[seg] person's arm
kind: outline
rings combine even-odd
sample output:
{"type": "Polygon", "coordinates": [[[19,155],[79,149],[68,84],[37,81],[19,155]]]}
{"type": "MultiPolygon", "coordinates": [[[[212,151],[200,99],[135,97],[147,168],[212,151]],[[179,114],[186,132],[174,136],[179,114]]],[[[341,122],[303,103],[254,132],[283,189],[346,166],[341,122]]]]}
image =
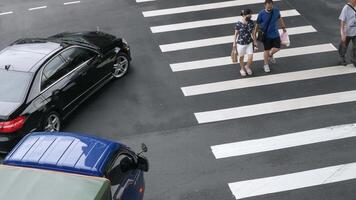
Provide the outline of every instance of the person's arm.
{"type": "Polygon", "coordinates": [[[233,43],[233,47],[236,47],[236,42],[238,34],[239,36],[239,31],[237,30],[235,30],[233,43]]]}
{"type": "Polygon", "coordinates": [[[340,31],[342,43],[343,42],[347,41],[346,40],[345,26],[345,22],[342,20],[340,20],[340,31]]]}
{"type": "Polygon", "coordinates": [[[257,45],[257,34],[259,27],[258,23],[256,23],[253,31],[252,36],[255,48],[257,45]]]}
{"type": "Polygon", "coordinates": [[[285,23],[283,18],[281,16],[279,19],[281,27],[283,31],[283,32],[287,32],[285,23]]]}

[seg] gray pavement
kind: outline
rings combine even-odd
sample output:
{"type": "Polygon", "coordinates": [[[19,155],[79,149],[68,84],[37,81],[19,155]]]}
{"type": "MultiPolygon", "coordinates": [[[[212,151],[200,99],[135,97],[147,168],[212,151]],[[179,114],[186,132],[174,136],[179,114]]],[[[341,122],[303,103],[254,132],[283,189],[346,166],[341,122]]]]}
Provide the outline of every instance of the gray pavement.
{"type": "MultiPolygon", "coordinates": [[[[143,3],[137,3],[133,0],[83,0],[79,5],[63,6],[64,1],[26,1],[22,0],[6,1],[0,3],[0,12],[14,11],[13,14],[0,16],[0,24],[2,28],[0,46],[3,47],[20,37],[47,36],[64,31],[96,30],[98,26],[103,30],[126,38],[132,47],[133,59],[131,72],[122,79],[111,83],[81,106],[67,122],[66,131],[82,132],[122,141],[138,150],[140,142],[145,142],[149,148],[147,155],[152,169],[146,175],[146,187],[145,199],[182,199],[186,200],[227,199],[234,199],[227,183],[266,177],[355,162],[356,139],[352,138],[230,158],[215,159],[210,147],[214,145],[274,136],[356,122],[355,102],[332,105],[205,124],[199,124],[194,116],[195,112],[205,111],[338,92],[356,90],[355,74],[344,75],[264,86],[189,97],[184,97],[180,88],[186,86],[236,79],[240,79],[237,66],[233,65],[173,73],[168,64],[226,56],[230,53],[231,43],[168,53],[162,53],[158,45],[221,36],[232,34],[233,28],[232,24],[154,34],[150,31],[150,27],[175,23],[235,16],[239,15],[239,10],[248,6],[233,7],[148,18],[143,18],[142,11],[153,10],[218,2],[222,2],[217,0],[159,0],[143,3]],[[46,9],[28,12],[28,8],[47,5],[46,9]]],[[[311,25],[319,32],[291,36],[293,47],[330,43],[337,45],[339,39],[338,22],[337,18],[344,1],[338,0],[284,0],[276,4],[283,10],[296,9],[302,15],[285,18],[289,27],[311,25]]],[[[342,182],[253,197],[248,199],[298,200],[302,199],[339,200],[353,199],[356,180],[342,182]]],[[[273,69],[275,74],[332,66],[337,64],[337,52],[329,52],[301,56],[281,58],[273,69]]],[[[261,67],[262,61],[255,61],[255,77],[265,76],[261,67]]],[[[249,5],[255,12],[261,9],[262,4],[249,5]]]]}

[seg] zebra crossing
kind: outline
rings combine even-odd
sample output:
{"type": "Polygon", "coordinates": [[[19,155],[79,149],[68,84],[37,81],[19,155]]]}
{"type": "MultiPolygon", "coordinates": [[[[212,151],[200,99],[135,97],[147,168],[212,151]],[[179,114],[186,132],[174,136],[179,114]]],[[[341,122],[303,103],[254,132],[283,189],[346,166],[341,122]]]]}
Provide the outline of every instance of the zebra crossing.
{"type": "MultiPolygon", "coordinates": [[[[204,12],[211,10],[224,13],[224,9],[251,6],[262,9],[264,0],[232,0],[198,4],[188,3],[192,5],[144,10],[141,15],[151,24],[149,28],[158,42],[158,46],[163,55],[173,57],[178,53],[204,51],[204,48],[210,48],[223,45],[230,49],[233,35],[219,34],[207,37],[203,33],[201,38],[179,39],[180,33],[192,31],[197,32],[224,26],[232,26],[242,17],[235,14],[231,15],[204,19],[198,16],[198,20],[188,19],[182,16],[186,14],[199,16],[204,12]],[[160,38],[172,34],[178,39],[174,40],[169,37],[170,42],[161,42],[160,38]],[[178,20],[169,21],[175,18],[175,16],[180,16],[178,20]]],[[[227,185],[236,199],[241,199],[275,193],[356,179],[356,163],[347,163],[339,165],[330,166],[267,177],[228,183],[227,185]]],[[[202,124],[232,120],[237,120],[246,118],[313,108],[320,108],[343,103],[356,102],[356,90],[341,91],[325,93],[247,105],[236,105],[236,107],[224,107],[224,102],[215,102],[221,109],[201,110],[192,110],[198,124],[202,124]]],[[[206,79],[206,83],[179,87],[185,98],[193,99],[197,97],[203,98],[207,95],[215,95],[244,89],[248,95],[248,89],[262,87],[271,87],[282,84],[288,85],[293,82],[310,81],[356,74],[356,68],[350,65],[346,66],[340,66],[331,63],[326,66],[301,70],[297,69],[289,72],[258,75],[250,78],[237,77],[233,79],[213,82],[206,79]]],[[[211,146],[210,149],[216,160],[220,160],[253,154],[261,154],[271,151],[281,151],[285,149],[299,146],[312,145],[343,139],[348,139],[356,137],[356,124],[348,124],[335,126],[264,138],[260,138],[211,146]]],[[[207,56],[206,58],[193,60],[191,55],[187,55],[187,59],[172,59],[169,66],[173,73],[179,74],[221,69],[234,65],[227,53],[224,57],[219,55],[215,57],[207,56]]],[[[321,40],[313,44],[306,43],[300,45],[304,41],[298,41],[298,45],[283,49],[275,55],[275,59],[290,59],[295,58],[302,59],[307,56],[327,57],[331,53],[336,53],[337,49],[332,43],[321,40]]],[[[289,24],[287,31],[291,37],[292,43],[295,36],[317,34],[318,30],[314,26],[304,21],[304,24],[289,24]]],[[[281,15],[286,19],[299,19],[303,16],[299,11],[293,8],[281,6],[281,15]]],[[[254,54],[254,63],[263,61],[263,51],[254,54]]],[[[152,1],[151,4],[159,4],[160,0],[135,0],[139,2],[152,1]]],[[[287,0],[275,0],[276,3],[282,3],[287,0]]],[[[256,20],[257,15],[253,14],[252,19],[256,20]]],[[[263,94],[259,97],[263,99],[263,94]]]]}

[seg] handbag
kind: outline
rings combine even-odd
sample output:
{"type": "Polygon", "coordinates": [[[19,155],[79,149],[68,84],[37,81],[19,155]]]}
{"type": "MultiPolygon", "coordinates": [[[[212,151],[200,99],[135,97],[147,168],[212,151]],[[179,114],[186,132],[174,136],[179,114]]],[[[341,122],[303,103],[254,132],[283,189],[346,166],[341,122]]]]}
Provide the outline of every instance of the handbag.
{"type": "Polygon", "coordinates": [[[237,63],[237,62],[238,58],[237,60],[238,54],[238,53],[235,47],[233,47],[231,53],[231,58],[233,63],[237,63]]]}
{"type": "Polygon", "coordinates": [[[289,47],[290,45],[290,41],[289,36],[287,32],[281,32],[280,34],[281,44],[287,46],[285,47],[289,47]]]}
{"type": "Polygon", "coordinates": [[[266,30],[264,31],[260,29],[259,29],[257,33],[257,40],[261,42],[265,42],[264,41],[266,37],[266,33],[264,32],[267,32],[272,18],[273,16],[273,11],[272,9],[271,17],[270,17],[268,22],[267,25],[266,30]]]}

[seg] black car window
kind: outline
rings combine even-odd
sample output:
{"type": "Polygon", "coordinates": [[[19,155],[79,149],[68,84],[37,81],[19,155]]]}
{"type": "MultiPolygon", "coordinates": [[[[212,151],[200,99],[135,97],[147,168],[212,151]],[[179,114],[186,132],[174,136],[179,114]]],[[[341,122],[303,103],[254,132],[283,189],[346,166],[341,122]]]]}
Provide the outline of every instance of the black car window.
{"type": "Polygon", "coordinates": [[[134,161],[132,157],[126,154],[119,154],[110,169],[108,175],[107,173],[107,178],[111,181],[112,185],[116,185],[120,183],[124,177],[132,171],[133,167],[134,161]]]}
{"type": "Polygon", "coordinates": [[[31,82],[32,77],[32,73],[15,71],[8,70],[4,70],[0,69],[0,102],[17,102],[17,103],[21,102],[24,98],[31,82]]]}
{"type": "Polygon", "coordinates": [[[95,54],[94,52],[87,49],[77,47],[73,47],[71,48],[70,48],[61,53],[61,56],[65,59],[68,64],[68,66],[66,67],[73,69],[91,58],[95,56],[95,54]]]}
{"type": "Polygon", "coordinates": [[[41,82],[41,87],[42,91],[44,89],[53,83],[58,80],[62,77],[68,72],[65,67],[65,62],[59,56],[55,56],[51,61],[46,64],[43,70],[41,82]]]}

